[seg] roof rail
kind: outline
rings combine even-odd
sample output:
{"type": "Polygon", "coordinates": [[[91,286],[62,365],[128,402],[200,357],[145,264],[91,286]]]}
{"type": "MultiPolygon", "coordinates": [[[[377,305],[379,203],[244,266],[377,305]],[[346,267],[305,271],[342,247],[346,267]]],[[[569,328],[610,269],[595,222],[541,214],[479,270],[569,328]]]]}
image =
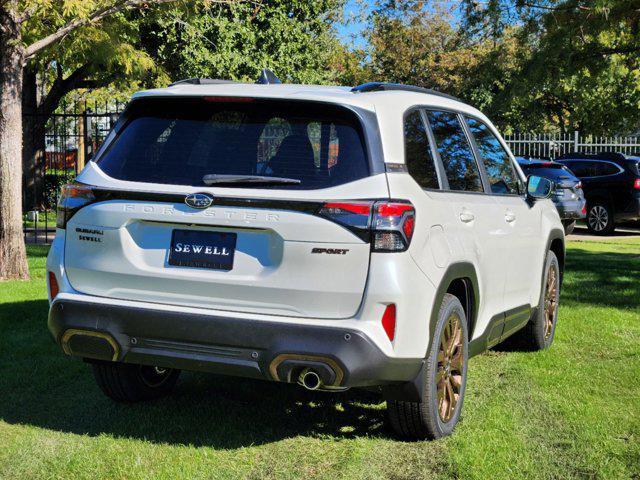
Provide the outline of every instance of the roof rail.
{"type": "Polygon", "coordinates": [[[238,83],[231,80],[218,79],[202,78],[188,78],[171,83],[169,86],[170,87],[182,84],[202,85],[211,84],[223,84],[238,83]]]}
{"type": "Polygon", "coordinates": [[[378,82],[368,82],[352,88],[351,91],[355,93],[361,93],[381,91],[407,91],[434,95],[458,101],[462,101],[454,96],[431,89],[410,85],[396,83],[378,82]]]}

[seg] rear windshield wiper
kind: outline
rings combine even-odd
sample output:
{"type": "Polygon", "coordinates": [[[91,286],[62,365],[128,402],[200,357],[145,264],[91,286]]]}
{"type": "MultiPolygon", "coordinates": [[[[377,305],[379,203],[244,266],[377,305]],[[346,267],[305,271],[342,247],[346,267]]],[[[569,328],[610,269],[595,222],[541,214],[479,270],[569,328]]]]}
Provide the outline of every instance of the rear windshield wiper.
{"type": "Polygon", "coordinates": [[[284,185],[289,184],[301,184],[301,180],[292,178],[263,176],[255,175],[236,175],[214,174],[208,174],[203,177],[203,181],[206,185],[221,184],[280,184],[284,185]]]}

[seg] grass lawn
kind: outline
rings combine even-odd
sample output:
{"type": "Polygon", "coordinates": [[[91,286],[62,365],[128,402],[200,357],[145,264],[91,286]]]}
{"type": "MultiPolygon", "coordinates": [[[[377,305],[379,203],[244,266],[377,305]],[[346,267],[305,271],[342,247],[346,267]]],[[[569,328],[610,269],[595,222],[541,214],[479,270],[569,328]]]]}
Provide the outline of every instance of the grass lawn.
{"type": "Polygon", "coordinates": [[[508,479],[520,477],[554,479],[571,478],[640,479],[640,242],[620,239],[609,243],[573,242],[568,249],[568,264],[555,343],[550,350],[537,353],[493,351],[472,359],[462,422],[453,436],[438,442],[399,442],[385,430],[383,406],[370,394],[354,391],[339,395],[306,392],[294,386],[192,373],[184,374],[173,396],[153,403],[132,405],[113,404],[99,393],[87,365],[63,355],[47,332],[44,269],[46,248],[29,247],[32,281],[0,283],[0,479],[91,478],[251,478],[402,479],[441,478],[508,479]]]}

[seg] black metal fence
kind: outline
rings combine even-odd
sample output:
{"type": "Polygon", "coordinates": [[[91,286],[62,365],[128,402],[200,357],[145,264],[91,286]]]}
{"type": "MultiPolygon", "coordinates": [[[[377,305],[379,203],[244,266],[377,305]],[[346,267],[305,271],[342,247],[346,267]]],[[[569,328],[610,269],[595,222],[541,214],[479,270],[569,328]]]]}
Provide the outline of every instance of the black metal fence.
{"type": "Polygon", "coordinates": [[[57,199],[61,186],[75,178],[85,165],[91,159],[124,108],[124,104],[116,101],[88,102],[64,103],[53,115],[47,116],[35,114],[24,116],[23,154],[23,226],[25,241],[29,243],[50,243],[55,235],[57,199]]]}
{"type": "Polygon", "coordinates": [[[517,133],[503,136],[515,156],[520,156],[538,158],[556,158],[566,153],[579,152],[593,154],[613,151],[625,154],[636,155],[640,152],[640,136],[615,136],[611,137],[584,135],[577,131],[571,133],[545,134],[517,133]]]}

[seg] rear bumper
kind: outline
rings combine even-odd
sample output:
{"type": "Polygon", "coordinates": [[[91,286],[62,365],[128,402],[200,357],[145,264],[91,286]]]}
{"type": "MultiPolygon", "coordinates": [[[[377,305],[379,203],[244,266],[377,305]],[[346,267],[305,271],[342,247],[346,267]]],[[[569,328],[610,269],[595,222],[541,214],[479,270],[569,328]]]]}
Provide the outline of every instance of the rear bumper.
{"type": "Polygon", "coordinates": [[[586,205],[586,199],[580,199],[573,201],[555,201],[554,203],[558,211],[559,215],[562,220],[577,220],[585,218],[586,214],[582,212],[586,205]]]}
{"type": "Polygon", "coordinates": [[[409,381],[416,377],[422,364],[422,359],[388,357],[365,333],[354,329],[298,323],[255,321],[247,319],[99,303],[63,299],[54,301],[49,311],[48,328],[66,353],[84,358],[140,364],[291,382],[295,382],[299,371],[306,367],[312,367],[320,373],[326,386],[333,387],[370,386],[409,381]]]}

